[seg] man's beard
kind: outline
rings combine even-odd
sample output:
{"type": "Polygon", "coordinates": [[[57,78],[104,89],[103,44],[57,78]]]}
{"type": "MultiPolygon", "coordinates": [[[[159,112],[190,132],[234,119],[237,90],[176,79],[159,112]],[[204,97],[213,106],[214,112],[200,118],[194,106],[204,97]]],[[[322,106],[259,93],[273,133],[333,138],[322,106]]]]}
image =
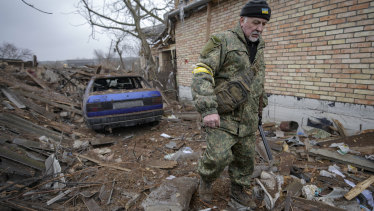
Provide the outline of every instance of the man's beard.
{"type": "Polygon", "coordinates": [[[260,34],[259,32],[255,31],[253,31],[250,35],[249,37],[248,35],[248,39],[252,42],[257,42],[259,38],[260,34]],[[251,37],[254,35],[258,35],[258,37],[251,37]]]}

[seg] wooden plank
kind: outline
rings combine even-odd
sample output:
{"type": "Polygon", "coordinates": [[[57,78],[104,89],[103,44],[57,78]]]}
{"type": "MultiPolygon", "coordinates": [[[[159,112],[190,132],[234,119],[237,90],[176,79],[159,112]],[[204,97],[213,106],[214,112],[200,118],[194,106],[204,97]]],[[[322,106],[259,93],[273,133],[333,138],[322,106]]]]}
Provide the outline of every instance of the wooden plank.
{"type": "Polygon", "coordinates": [[[373,182],[374,184],[374,175],[359,183],[347,193],[343,196],[348,200],[350,200],[352,199],[358,195],[364,190],[369,187],[373,182]]]}
{"type": "Polygon", "coordinates": [[[8,147],[3,146],[5,147],[0,147],[0,157],[3,157],[16,162],[30,167],[35,169],[43,171],[45,168],[45,166],[43,162],[37,161],[20,154],[14,152],[8,149],[8,147]]]}
{"type": "Polygon", "coordinates": [[[150,162],[146,165],[153,168],[166,169],[171,169],[175,168],[178,164],[177,161],[161,160],[154,160],[150,162]]]}
{"type": "Polygon", "coordinates": [[[58,116],[56,114],[49,112],[43,107],[35,103],[31,100],[25,97],[21,94],[17,92],[13,92],[19,95],[17,96],[23,101],[26,106],[27,107],[44,117],[49,120],[56,119],[57,119],[58,116]]]}
{"type": "Polygon", "coordinates": [[[55,102],[59,102],[76,107],[80,107],[80,104],[72,102],[72,99],[69,98],[59,93],[46,90],[44,90],[36,86],[32,86],[28,85],[14,77],[10,77],[6,78],[0,77],[0,83],[6,85],[10,87],[19,89],[24,90],[27,94],[30,93],[35,93],[41,96],[42,98],[54,100],[55,102]]]}
{"type": "Polygon", "coordinates": [[[54,131],[41,126],[35,124],[16,115],[9,113],[0,113],[0,125],[3,125],[11,129],[17,129],[24,132],[32,134],[34,134],[39,137],[43,135],[47,136],[55,141],[61,140],[62,139],[64,141],[68,140],[72,140],[71,139],[61,134],[54,131]]]}
{"type": "Polygon", "coordinates": [[[129,169],[117,166],[105,163],[102,162],[93,158],[89,157],[88,156],[75,153],[74,154],[75,156],[88,160],[97,164],[101,166],[107,167],[119,170],[130,172],[131,170],[129,169]]]}
{"type": "Polygon", "coordinates": [[[52,106],[57,107],[70,112],[78,114],[83,115],[83,112],[80,110],[73,108],[72,108],[68,106],[56,103],[48,100],[42,97],[28,92],[22,91],[20,90],[19,92],[23,94],[24,96],[47,104],[52,106]]]}
{"type": "Polygon", "coordinates": [[[13,93],[9,90],[4,88],[5,89],[1,89],[1,90],[6,97],[15,105],[19,108],[21,109],[25,109],[26,107],[22,101],[20,101],[20,99],[13,93]]]}
{"type": "Polygon", "coordinates": [[[66,134],[72,134],[74,131],[74,126],[71,126],[67,124],[61,123],[54,121],[50,120],[48,121],[47,119],[47,122],[48,126],[57,130],[65,133],[66,134]]]}
{"type": "Polygon", "coordinates": [[[12,142],[12,143],[17,145],[22,146],[28,149],[31,148],[39,149],[47,151],[54,151],[53,149],[49,147],[45,147],[39,142],[29,140],[20,138],[14,138],[12,142]]]}
{"type": "Polygon", "coordinates": [[[293,200],[293,208],[298,208],[302,210],[315,211],[344,211],[344,209],[339,208],[328,205],[321,202],[309,200],[303,198],[297,197],[291,197],[293,200]]]}
{"type": "Polygon", "coordinates": [[[35,82],[41,87],[44,89],[48,90],[49,89],[47,85],[45,84],[44,83],[44,82],[37,78],[28,71],[32,71],[30,70],[26,70],[25,73],[35,82]]]}
{"type": "Polygon", "coordinates": [[[319,156],[320,156],[329,160],[331,160],[346,164],[349,164],[369,171],[374,172],[374,162],[365,159],[360,157],[348,154],[342,155],[334,151],[332,151],[324,149],[319,149],[311,148],[308,152],[314,155],[319,156]]]}
{"type": "Polygon", "coordinates": [[[69,189],[59,194],[55,197],[51,199],[46,203],[48,206],[63,198],[65,196],[71,192],[72,192],[72,189],[69,189]]]}

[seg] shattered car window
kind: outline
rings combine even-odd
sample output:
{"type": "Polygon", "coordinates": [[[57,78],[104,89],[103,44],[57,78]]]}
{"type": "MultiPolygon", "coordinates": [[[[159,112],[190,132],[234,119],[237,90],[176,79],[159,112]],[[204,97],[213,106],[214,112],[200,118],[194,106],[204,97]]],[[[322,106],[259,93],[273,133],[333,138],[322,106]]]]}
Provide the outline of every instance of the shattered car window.
{"type": "Polygon", "coordinates": [[[94,92],[99,91],[105,91],[109,89],[123,89],[127,90],[144,88],[148,88],[149,86],[141,78],[135,77],[120,77],[116,78],[100,78],[95,80],[93,86],[93,90],[94,92]]]}

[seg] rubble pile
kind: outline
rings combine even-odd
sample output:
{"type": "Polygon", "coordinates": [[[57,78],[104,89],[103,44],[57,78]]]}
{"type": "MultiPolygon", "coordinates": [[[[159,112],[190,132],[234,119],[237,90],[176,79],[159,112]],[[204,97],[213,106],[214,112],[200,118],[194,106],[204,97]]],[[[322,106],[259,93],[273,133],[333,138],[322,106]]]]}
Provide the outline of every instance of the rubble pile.
{"type": "MultiPolygon", "coordinates": [[[[156,125],[149,124],[140,126],[114,129],[111,133],[105,132],[97,132],[87,129],[82,115],[81,104],[83,93],[88,81],[96,72],[96,68],[47,68],[43,67],[24,69],[2,63],[0,82],[2,104],[0,108],[0,168],[1,172],[0,199],[0,209],[35,210],[67,209],[76,210],[224,210],[230,208],[229,190],[230,186],[227,169],[213,185],[214,193],[213,204],[207,204],[199,200],[196,190],[198,186],[197,162],[206,146],[201,128],[199,115],[192,106],[169,100],[164,103],[165,114],[162,121],[156,125]]],[[[307,126],[302,127],[297,122],[265,123],[263,126],[274,160],[269,160],[259,134],[256,144],[256,166],[253,176],[253,185],[248,193],[255,199],[260,210],[372,210],[374,205],[373,199],[374,165],[374,131],[365,131],[353,136],[347,136],[342,125],[336,120],[310,118],[307,126]]]]}

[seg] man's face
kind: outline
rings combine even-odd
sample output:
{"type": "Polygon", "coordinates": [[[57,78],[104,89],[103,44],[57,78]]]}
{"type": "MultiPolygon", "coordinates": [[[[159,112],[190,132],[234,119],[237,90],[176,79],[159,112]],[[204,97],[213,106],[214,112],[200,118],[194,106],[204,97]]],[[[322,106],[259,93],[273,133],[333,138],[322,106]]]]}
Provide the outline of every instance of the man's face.
{"type": "Polygon", "coordinates": [[[262,18],[248,17],[240,17],[240,24],[243,31],[245,35],[250,41],[255,42],[259,39],[259,37],[264,29],[265,26],[268,21],[267,20],[262,18]]]}

